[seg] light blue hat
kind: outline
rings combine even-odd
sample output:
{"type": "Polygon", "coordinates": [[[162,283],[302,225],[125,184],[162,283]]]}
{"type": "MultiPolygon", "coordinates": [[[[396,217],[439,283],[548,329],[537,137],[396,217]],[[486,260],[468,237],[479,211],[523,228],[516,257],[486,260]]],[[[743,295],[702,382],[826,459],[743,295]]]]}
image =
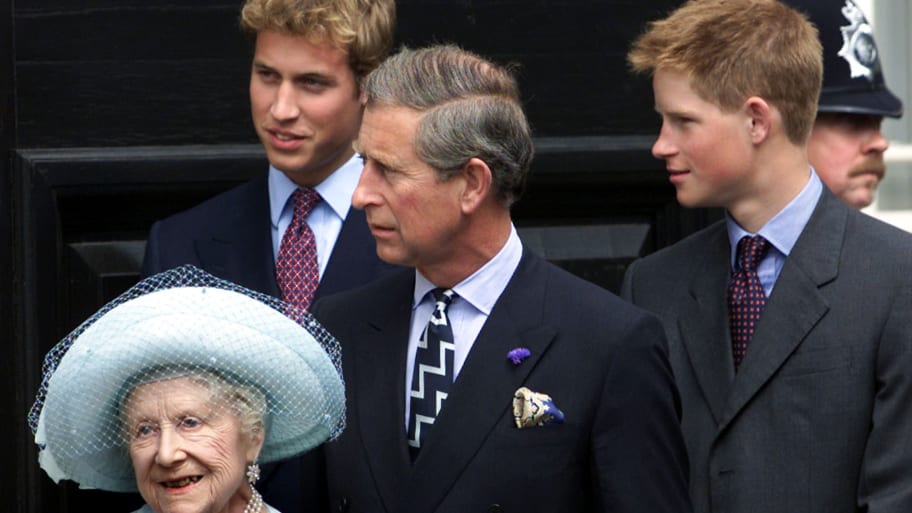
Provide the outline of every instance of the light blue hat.
{"type": "Polygon", "coordinates": [[[212,277],[194,268],[184,268],[152,277],[102,309],[49,353],[45,369],[45,380],[29,418],[40,450],[39,463],[53,480],[69,479],[83,487],[117,491],[136,491],[136,482],[126,443],[121,411],[125,395],[139,385],[149,381],[149,373],[167,367],[173,376],[204,372],[218,375],[230,383],[258,390],[266,397],[265,438],[259,461],[268,462],[295,456],[339,434],[344,424],[344,386],[340,375],[338,342],[308,314],[284,303],[212,277]]]}

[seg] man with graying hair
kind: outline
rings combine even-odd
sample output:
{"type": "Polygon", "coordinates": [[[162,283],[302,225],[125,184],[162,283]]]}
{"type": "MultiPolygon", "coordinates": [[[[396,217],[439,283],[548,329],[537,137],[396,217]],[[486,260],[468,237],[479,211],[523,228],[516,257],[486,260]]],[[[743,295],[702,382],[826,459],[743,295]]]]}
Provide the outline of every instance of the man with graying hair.
{"type": "Polygon", "coordinates": [[[343,372],[348,388],[348,428],[338,441],[325,447],[331,507],[350,512],[585,511],[624,512],[689,512],[685,452],[679,426],[679,401],[667,357],[665,337],[657,319],[598,287],[558,269],[523,247],[511,220],[510,205],[520,198],[533,154],[531,132],[523,111],[515,79],[507,69],[452,45],[400,51],[368,76],[363,89],[367,104],[356,148],[364,160],[364,169],[353,197],[352,206],[364,210],[381,260],[407,267],[367,286],[318,301],[311,311],[343,344],[343,372]]]}

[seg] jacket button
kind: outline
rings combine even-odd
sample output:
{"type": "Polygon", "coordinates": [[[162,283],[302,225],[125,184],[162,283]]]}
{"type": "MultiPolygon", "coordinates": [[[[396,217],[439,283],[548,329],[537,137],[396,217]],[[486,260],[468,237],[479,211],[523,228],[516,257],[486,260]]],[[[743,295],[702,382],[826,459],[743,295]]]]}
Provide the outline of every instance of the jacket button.
{"type": "Polygon", "coordinates": [[[487,513],[503,513],[504,511],[502,507],[498,504],[493,504],[488,507],[487,513]]]}
{"type": "Polygon", "coordinates": [[[337,511],[340,513],[345,513],[349,508],[349,502],[347,498],[348,497],[341,497],[338,503],[337,511]]]}

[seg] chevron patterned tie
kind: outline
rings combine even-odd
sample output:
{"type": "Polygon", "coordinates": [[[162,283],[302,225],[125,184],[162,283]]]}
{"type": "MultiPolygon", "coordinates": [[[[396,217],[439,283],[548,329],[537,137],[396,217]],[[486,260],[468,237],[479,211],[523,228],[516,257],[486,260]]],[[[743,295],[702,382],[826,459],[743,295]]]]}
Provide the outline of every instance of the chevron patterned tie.
{"type": "Polygon", "coordinates": [[[408,430],[408,440],[410,452],[413,460],[417,457],[418,452],[426,440],[454,380],[454,352],[453,333],[447,313],[447,309],[456,296],[453,290],[438,288],[432,291],[436,302],[434,310],[418,344],[414,365],[412,384],[410,390],[410,412],[408,430]]]}
{"type": "Polygon", "coordinates": [[[745,235],[738,243],[738,269],[732,276],[728,289],[729,321],[735,369],[737,371],[747,351],[766,302],[766,295],[757,273],[757,267],[764,257],[769,248],[769,242],[761,236],[750,237],[745,235]]]}
{"type": "Polygon", "coordinates": [[[310,188],[299,188],[292,195],[294,209],[293,218],[282,239],[276,263],[276,280],[283,299],[290,303],[307,309],[310,305],[319,282],[319,273],[315,237],[306,220],[308,215],[320,200],[320,195],[310,188]]]}

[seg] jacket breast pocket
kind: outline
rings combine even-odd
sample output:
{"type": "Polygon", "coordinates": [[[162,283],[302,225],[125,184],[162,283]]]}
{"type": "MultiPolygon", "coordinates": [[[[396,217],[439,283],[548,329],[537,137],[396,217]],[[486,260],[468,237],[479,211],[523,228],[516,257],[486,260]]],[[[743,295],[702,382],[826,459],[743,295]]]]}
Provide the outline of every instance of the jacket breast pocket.
{"type": "Polygon", "coordinates": [[[850,351],[844,346],[828,346],[806,350],[800,348],[787,359],[778,373],[783,377],[791,377],[830,372],[847,367],[850,362],[850,351]]]}

